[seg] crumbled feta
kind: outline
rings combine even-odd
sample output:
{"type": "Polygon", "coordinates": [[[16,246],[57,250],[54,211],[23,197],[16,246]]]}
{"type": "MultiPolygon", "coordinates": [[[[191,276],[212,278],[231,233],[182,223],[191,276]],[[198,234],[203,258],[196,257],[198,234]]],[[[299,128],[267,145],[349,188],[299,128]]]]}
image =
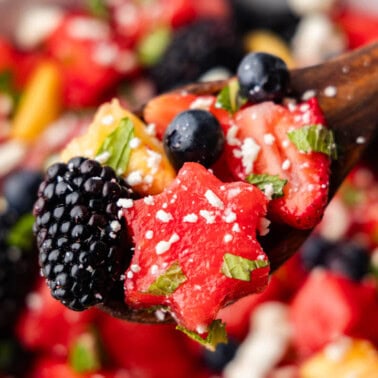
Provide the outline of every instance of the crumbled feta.
{"type": "Polygon", "coordinates": [[[233,237],[231,234],[225,234],[223,239],[225,243],[227,243],[231,241],[232,241],[233,237]]]}
{"type": "Polygon", "coordinates": [[[168,241],[165,241],[163,240],[157,243],[155,247],[156,254],[160,255],[168,251],[171,247],[171,245],[179,240],[179,236],[175,233],[174,232],[168,241]]]}
{"type": "Polygon", "coordinates": [[[104,116],[101,119],[101,124],[106,125],[104,126],[109,126],[113,124],[115,120],[114,116],[112,114],[108,114],[104,116]]]}
{"type": "Polygon", "coordinates": [[[149,195],[143,198],[143,202],[148,205],[154,205],[155,201],[153,196],[149,195]]]}
{"type": "Polygon", "coordinates": [[[129,173],[129,174],[126,178],[126,182],[131,186],[133,186],[141,184],[143,181],[143,177],[141,171],[136,170],[129,173]]]}
{"type": "Polygon", "coordinates": [[[183,222],[190,223],[196,223],[198,220],[198,216],[196,214],[192,213],[188,214],[183,217],[183,222]]]}
{"type": "Polygon", "coordinates": [[[111,222],[110,225],[111,230],[116,233],[117,232],[121,230],[121,225],[119,221],[115,220],[111,222]]]}
{"type": "Polygon", "coordinates": [[[324,95],[327,97],[335,97],[337,93],[337,88],[334,86],[327,86],[324,90],[324,95]]]}
{"type": "Polygon", "coordinates": [[[266,133],[268,134],[264,134],[263,139],[264,139],[264,143],[267,145],[273,145],[273,144],[275,141],[275,136],[270,133],[266,133]]]}
{"type": "Polygon", "coordinates": [[[141,271],[141,267],[137,264],[131,264],[130,268],[132,272],[137,273],[141,271]]]}
{"type": "Polygon", "coordinates": [[[281,166],[283,170],[288,170],[290,168],[291,164],[291,163],[287,158],[282,164],[282,166],[281,166]]]}
{"type": "Polygon", "coordinates": [[[139,138],[135,137],[130,140],[129,145],[131,149],[135,149],[139,147],[141,144],[141,140],[139,138]]]}
{"type": "Polygon", "coordinates": [[[156,216],[157,219],[164,223],[167,223],[173,219],[173,215],[161,209],[157,211],[156,216]]]}
{"type": "Polygon", "coordinates": [[[242,164],[244,168],[247,175],[251,173],[253,169],[254,163],[256,160],[258,155],[261,148],[255,141],[253,138],[249,137],[245,138],[242,144],[240,149],[236,150],[234,150],[234,156],[237,158],[241,158],[242,160],[242,164]]]}
{"type": "Polygon", "coordinates": [[[239,130],[239,128],[236,124],[232,124],[230,128],[228,129],[226,137],[227,144],[231,146],[240,146],[241,144],[241,140],[236,137],[237,134],[239,130]]]}
{"type": "Polygon", "coordinates": [[[151,230],[147,230],[145,234],[145,238],[151,240],[153,238],[154,234],[155,233],[151,230]]]}
{"type": "Polygon", "coordinates": [[[205,219],[207,224],[213,224],[215,221],[215,216],[214,212],[206,210],[200,210],[199,215],[205,219]]]}
{"type": "Polygon", "coordinates": [[[225,211],[223,218],[226,223],[231,223],[235,222],[235,221],[237,217],[235,212],[234,212],[229,208],[228,207],[225,211]]]}
{"type": "Polygon", "coordinates": [[[208,189],[205,193],[205,196],[209,203],[214,207],[222,209],[224,207],[224,203],[223,202],[212,190],[208,189]]]}
{"type": "Polygon", "coordinates": [[[121,198],[116,202],[117,206],[124,208],[129,208],[133,207],[134,203],[135,202],[131,199],[127,198],[121,198]]]}

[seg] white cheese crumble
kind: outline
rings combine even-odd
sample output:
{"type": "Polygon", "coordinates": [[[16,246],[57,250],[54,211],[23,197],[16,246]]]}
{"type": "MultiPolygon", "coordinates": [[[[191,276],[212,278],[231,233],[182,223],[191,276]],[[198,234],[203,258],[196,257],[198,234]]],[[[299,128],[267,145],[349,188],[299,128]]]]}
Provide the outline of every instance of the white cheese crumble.
{"type": "Polygon", "coordinates": [[[198,98],[191,103],[190,105],[190,109],[196,109],[209,110],[210,106],[212,105],[213,99],[212,97],[207,97],[209,98],[198,98]]]}
{"type": "Polygon", "coordinates": [[[266,197],[270,200],[271,200],[274,193],[274,188],[272,183],[267,183],[269,184],[265,184],[263,188],[263,191],[266,197]]]}
{"type": "Polygon", "coordinates": [[[101,164],[105,164],[111,156],[111,155],[108,151],[104,151],[104,152],[100,154],[95,157],[95,160],[101,164]]]}
{"type": "Polygon", "coordinates": [[[209,189],[205,192],[205,196],[209,203],[214,207],[218,208],[223,209],[224,205],[223,201],[211,190],[209,189]]]}
{"type": "Polygon", "coordinates": [[[172,214],[169,213],[161,209],[157,211],[156,215],[156,219],[157,219],[164,223],[167,223],[173,219],[173,218],[172,214]]]}
{"type": "Polygon", "coordinates": [[[237,233],[241,231],[240,228],[239,224],[238,223],[234,223],[232,229],[233,232],[237,233]]]}
{"type": "Polygon", "coordinates": [[[196,214],[192,213],[188,214],[183,217],[183,222],[190,223],[196,223],[198,220],[198,216],[196,214]]]}
{"type": "Polygon", "coordinates": [[[171,245],[179,240],[179,236],[175,233],[174,232],[168,241],[161,240],[163,241],[158,242],[156,246],[155,247],[156,254],[160,255],[168,251],[171,247],[171,245]]]}
{"type": "Polygon", "coordinates": [[[145,238],[149,240],[151,240],[153,238],[154,234],[155,233],[151,230],[147,230],[145,234],[145,238]]]}
{"type": "Polygon", "coordinates": [[[205,219],[207,224],[213,224],[215,221],[215,216],[214,212],[206,210],[200,210],[199,215],[205,219]]]}
{"type": "Polygon", "coordinates": [[[130,268],[132,272],[137,273],[141,271],[141,267],[137,264],[131,264],[130,268]]]}
{"type": "Polygon", "coordinates": [[[116,202],[117,206],[124,208],[129,208],[133,207],[134,203],[135,202],[131,199],[127,198],[121,198],[116,202]]]}
{"type": "Polygon", "coordinates": [[[263,139],[264,139],[264,143],[267,145],[273,145],[273,144],[275,141],[275,136],[270,133],[266,133],[268,134],[264,134],[263,139]]]}
{"type": "Polygon", "coordinates": [[[121,225],[119,221],[114,220],[114,221],[111,222],[110,225],[111,230],[116,233],[117,232],[121,230],[121,225]]]}
{"type": "Polygon", "coordinates": [[[282,164],[282,166],[281,166],[283,170],[288,170],[290,168],[291,164],[291,163],[287,158],[282,164]]]}
{"type": "Polygon", "coordinates": [[[337,93],[337,88],[334,86],[327,86],[324,90],[324,95],[327,97],[335,97],[337,93]]]}
{"type": "Polygon", "coordinates": [[[231,241],[232,241],[233,237],[231,234],[225,234],[223,239],[225,243],[227,243],[231,241]]]}
{"type": "Polygon", "coordinates": [[[135,149],[139,147],[141,143],[141,140],[137,137],[135,137],[130,140],[129,145],[131,149],[135,149]]]}
{"type": "Polygon", "coordinates": [[[254,163],[256,160],[260,150],[260,146],[256,143],[254,139],[250,137],[244,139],[242,144],[239,150],[234,150],[234,156],[237,158],[241,158],[242,162],[242,166],[243,166],[247,175],[251,173],[253,169],[254,163]]]}
{"type": "Polygon", "coordinates": [[[365,144],[366,142],[366,138],[362,136],[358,136],[360,137],[357,137],[356,142],[358,144],[365,144]]]}
{"type": "Polygon", "coordinates": [[[147,196],[143,198],[143,202],[148,205],[154,205],[155,201],[154,202],[154,197],[150,195],[147,196]]]}
{"type": "Polygon", "coordinates": [[[133,186],[141,184],[143,181],[143,177],[141,171],[137,171],[139,170],[135,171],[132,171],[126,178],[126,182],[131,186],[133,186]]]}
{"type": "Polygon", "coordinates": [[[113,124],[115,120],[114,116],[112,114],[108,114],[104,116],[101,119],[101,124],[106,125],[104,126],[109,126],[113,124]]]}
{"type": "Polygon", "coordinates": [[[158,271],[158,266],[155,264],[150,267],[150,271],[152,275],[157,275],[158,271]]]}
{"type": "Polygon", "coordinates": [[[239,146],[241,145],[241,141],[236,136],[239,130],[239,128],[236,124],[232,124],[232,126],[228,129],[226,137],[227,144],[231,146],[239,146]]]}
{"type": "Polygon", "coordinates": [[[228,207],[225,211],[223,218],[226,223],[233,223],[236,219],[236,213],[234,212],[229,208],[228,207]]]}

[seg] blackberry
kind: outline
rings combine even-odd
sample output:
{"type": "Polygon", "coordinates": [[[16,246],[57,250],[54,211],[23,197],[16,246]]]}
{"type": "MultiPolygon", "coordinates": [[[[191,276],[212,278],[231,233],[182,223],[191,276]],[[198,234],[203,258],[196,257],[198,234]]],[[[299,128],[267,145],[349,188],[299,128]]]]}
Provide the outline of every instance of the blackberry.
{"type": "Polygon", "coordinates": [[[104,301],[114,288],[122,284],[121,277],[131,259],[131,249],[117,200],[134,198],[133,192],[121,178],[117,177],[112,168],[101,166],[97,161],[77,157],[70,160],[67,164],[57,163],[49,167],[38,191],[38,199],[34,206],[34,214],[36,218],[34,229],[39,250],[39,260],[42,274],[46,279],[53,297],[59,300],[70,309],[81,311],[104,301]]]}
{"type": "Polygon", "coordinates": [[[175,87],[195,81],[205,72],[214,67],[222,66],[234,72],[243,55],[243,49],[241,41],[234,30],[234,26],[225,21],[202,19],[177,30],[174,35],[170,44],[162,56],[158,63],[151,68],[150,74],[157,87],[158,91],[166,91],[175,87]]]}
{"type": "Polygon", "coordinates": [[[16,213],[9,211],[5,211],[0,216],[0,319],[0,334],[2,335],[11,332],[14,323],[24,304],[24,299],[37,276],[38,272],[37,253],[32,232],[33,216],[29,214],[19,218],[16,213]]]}

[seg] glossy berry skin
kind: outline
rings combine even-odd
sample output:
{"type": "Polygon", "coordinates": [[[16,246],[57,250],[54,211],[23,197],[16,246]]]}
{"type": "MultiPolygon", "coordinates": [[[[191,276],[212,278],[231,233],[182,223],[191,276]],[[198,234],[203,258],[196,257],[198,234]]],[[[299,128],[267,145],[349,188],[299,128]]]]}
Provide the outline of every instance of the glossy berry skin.
{"type": "Polygon", "coordinates": [[[3,194],[7,202],[8,207],[19,214],[24,214],[31,211],[37,196],[37,190],[43,178],[41,173],[37,171],[27,170],[22,169],[15,172],[6,178],[3,185],[3,194]]]}
{"type": "Polygon", "coordinates": [[[206,167],[210,167],[219,157],[223,149],[224,143],[224,135],[221,127],[218,121],[210,112],[204,110],[194,109],[181,112],[176,116],[166,129],[163,139],[164,147],[166,153],[173,166],[178,170],[186,162],[196,162],[201,164],[206,167]]]}
{"type": "Polygon", "coordinates": [[[278,101],[285,95],[289,82],[289,71],[284,61],[278,57],[270,54],[259,52],[261,53],[251,53],[245,56],[240,63],[237,70],[237,76],[240,87],[240,94],[251,102],[278,101]]]}

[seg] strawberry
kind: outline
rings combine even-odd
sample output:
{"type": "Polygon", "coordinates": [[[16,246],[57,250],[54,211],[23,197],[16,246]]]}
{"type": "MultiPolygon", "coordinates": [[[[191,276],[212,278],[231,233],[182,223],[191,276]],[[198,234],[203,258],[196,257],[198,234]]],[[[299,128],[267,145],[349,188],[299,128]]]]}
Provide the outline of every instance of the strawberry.
{"type": "MultiPolygon", "coordinates": [[[[229,166],[235,177],[243,180],[247,179],[252,183],[248,176],[252,174],[267,174],[271,176],[278,176],[284,186],[279,198],[273,198],[269,205],[269,215],[272,220],[283,222],[297,228],[305,229],[314,227],[320,220],[327,202],[330,158],[324,153],[311,151],[303,153],[297,145],[289,139],[289,133],[306,131],[306,125],[323,125],[324,121],[317,102],[314,98],[309,101],[289,108],[269,102],[254,105],[243,108],[234,115],[234,122],[227,132],[226,154],[229,166]]],[[[263,188],[269,197],[272,193],[268,193],[272,187],[268,188],[263,184],[263,188]]]]}
{"type": "Polygon", "coordinates": [[[176,331],[174,325],[157,325],[134,323],[105,316],[100,318],[99,327],[99,331],[102,340],[106,346],[106,353],[111,363],[135,374],[132,376],[142,376],[154,378],[165,377],[163,378],[190,377],[195,377],[200,365],[194,354],[188,347],[186,337],[176,331]],[[159,354],[160,350],[165,352],[159,354]]]}
{"type": "Polygon", "coordinates": [[[38,284],[35,291],[29,294],[27,301],[28,305],[18,321],[16,328],[17,335],[21,343],[27,348],[46,352],[52,355],[65,355],[69,344],[75,337],[85,331],[95,315],[94,310],[78,313],[71,311],[51,296],[50,291],[45,282],[41,280],[38,284]]]}
{"type": "Polygon", "coordinates": [[[218,120],[224,129],[225,131],[230,121],[230,117],[227,111],[216,107],[216,99],[214,96],[208,95],[199,96],[185,92],[174,92],[170,93],[164,94],[155,97],[147,103],[143,111],[143,117],[148,124],[154,124],[157,137],[161,139],[162,138],[167,127],[178,114],[189,109],[201,109],[210,111],[218,120]]]}
{"type": "Polygon", "coordinates": [[[229,303],[248,294],[261,291],[267,284],[269,268],[267,259],[256,239],[256,230],[265,214],[267,201],[262,192],[253,186],[246,183],[238,182],[224,184],[202,166],[196,163],[186,163],[172,184],[162,194],[135,201],[132,207],[125,209],[125,214],[132,233],[136,247],[130,267],[126,273],[125,288],[125,298],[128,305],[135,307],[167,306],[182,327],[194,332],[204,333],[215,318],[219,309],[229,303]]]}
{"type": "Polygon", "coordinates": [[[307,355],[318,350],[339,336],[345,335],[355,337],[366,338],[374,343],[378,343],[378,328],[372,326],[378,314],[378,304],[376,298],[376,287],[372,282],[357,283],[341,275],[328,271],[319,270],[313,271],[295,296],[290,309],[294,336],[294,342],[300,354],[307,355]]]}
{"type": "Polygon", "coordinates": [[[93,17],[79,14],[68,14],[61,22],[56,29],[49,37],[46,42],[46,50],[59,64],[63,77],[65,102],[68,107],[78,107],[95,105],[108,89],[115,85],[122,75],[128,74],[136,68],[130,51],[126,62],[131,62],[129,67],[120,67],[121,60],[124,64],[126,59],[121,57],[126,54],[127,50],[123,51],[117,43],[112,31],[107,24],[93,17]]]}

